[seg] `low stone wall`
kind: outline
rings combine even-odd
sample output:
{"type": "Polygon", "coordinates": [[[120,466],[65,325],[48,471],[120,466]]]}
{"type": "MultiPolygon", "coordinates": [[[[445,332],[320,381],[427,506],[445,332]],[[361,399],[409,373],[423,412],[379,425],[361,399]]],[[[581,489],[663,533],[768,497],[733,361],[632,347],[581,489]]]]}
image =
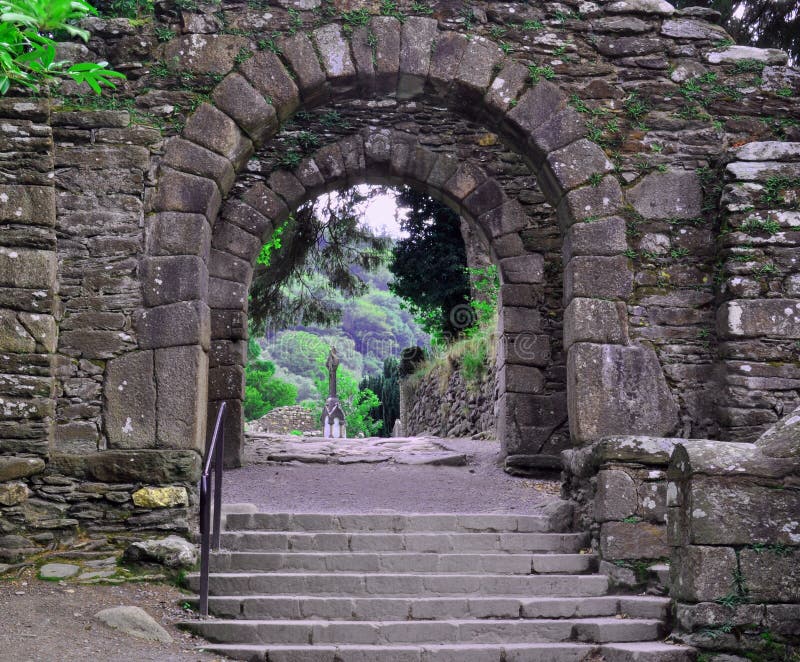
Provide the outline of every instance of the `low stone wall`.
{"type": "Polygon", "coordinates": [[[672,548],[672,596],[676,603],[677,634],[685,641],[705,651],[745,654],[751,660],[793,660],[800,651],[800,459],[796,442],[793,456],[774,457],[764,454],[770,448],[749,444],[708,441],[686,441],[677,446],[670,463],[668,497],[669,543],[672,548]]]}
{"type": "Polygon", "coordinates": [[[248,422],[246,428],[247,432],[259,432],[279,434],[289,434],[294,431],[307,432],[317,432],[321,433],[320,412],[315,414],[299,404],[293,406],[277,407],[258,419],[248,422]]]}
{"type": "Polygon", "coordinates": [[[564,451],[562,455],[564,470],[563,475],[562,496],[576,503],[575,514],[576,530],[590,530],[593,550],[600,558],[600,570],[609,576],[616,585],[627,588],[649,584],[651,591],[666,592],[667,562],[670,551],[666,541],[666,471],[673,448],[681,439],[638,437],[610,437],[585,447],[564,451]]]}
{"type": "Polygon", "coordinates": [[[430,434],[443,437],[469,437],[477,435],[494,438],[495,428],[494,404],[495,398],[495,369],[489,367],[478,382],[466,382],[460,365],[436,367],[424,376],[404,379],[401,391],[404,422],[403,436],[430,434]]]}

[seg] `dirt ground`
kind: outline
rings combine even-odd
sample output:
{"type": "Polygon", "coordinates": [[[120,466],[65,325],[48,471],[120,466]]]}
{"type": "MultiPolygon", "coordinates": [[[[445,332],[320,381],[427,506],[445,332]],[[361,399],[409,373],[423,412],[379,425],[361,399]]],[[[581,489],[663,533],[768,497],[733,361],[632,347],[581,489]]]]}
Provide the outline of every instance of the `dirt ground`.
{"type": "Polygon", "coordinates": [[[181,608],[181,601],[188,596],[173,585],[154,583],[130,583],[118,585],[79,585],[74,583],[41,581],[36,578],[33,569],[25,569],[18,578],[14,572],[0,578],[0,662],[77,662],[85,659],[95,662],[208,662],[222,658],[196,650],[202,641],[176,628],[174,623],[193,616],[181,608]],[[94,619],[93,615],[102,609],[124,605],[141,607],[168,631],[174,641],[169,645],[141,640],[108,628],[94,619]]]}

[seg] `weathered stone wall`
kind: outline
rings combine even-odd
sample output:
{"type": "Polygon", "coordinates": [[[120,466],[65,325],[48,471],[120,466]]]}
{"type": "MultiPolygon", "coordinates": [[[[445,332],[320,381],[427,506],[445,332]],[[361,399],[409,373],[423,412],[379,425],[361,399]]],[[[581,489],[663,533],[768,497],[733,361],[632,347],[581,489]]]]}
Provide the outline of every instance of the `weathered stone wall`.
{"type": "Polygon", "coordinates": [[[791,659],[800,648],[800,526],[797,516],[800,508],[798,448],[798,417],[795,413],[783,434],[765,436],[755,444],[737,444],[709,441],[687,441],[677,446],[669,468],[668,505],[669,543],[672,547],[671,594],[676,602],[676,622],[682,639],[702,649],[745,654],[752,659],[791,659]],[[793,451],[787,453],[790,438],[793,451]]]}
{"type": "Polygon", "coordinates": [[[574,513],[576,529],[590,531],[593,551],[600,557],[600,571],[608,575],[615,585],[626,588],[650,585],[651,590],[666,592],[670,549],[667,545],[666,508],[667,469],[672,452],[679,439],[642,437],[620,437],[605,439],[584,447],[563,452],[562,496],[576,504],[574,513]]]}
{"type": "Polygon", "coordinates": [[[403,404],[407,411],[407,429],[403,429],[403,435],[410,436],[428,434],[444,437],[465,437],[494,438],[496,371],[491,366],[477,379],[465,380],[461,364],[449,364],[437,365],[425,374],[404,379],[410,395],[403,404]]]}
{"type": "MultiPolygon", "coordinates": [[[[324,190],[367,181],[415,184],[450,203],[485,237],[502,278],[496,431],[509,452],[555,455],[565,446],[567,417],[572,443],[583,444],[611,434],[693,435],[751,440],[798,400],[796,340],[796,261],[797,147],[745,147],[735,153],[724,192],[722,174],[732,146],[768,140],[798,140],[798,76],[780,52],[719,45],[727,37],[707,10],[676,11],[665,2],[484,3],[467,11],[451,2],[430,2],[432,13],[400,1],[397,15],[358,19],[351,9],[380,10],[371,4],[310,1],[295,15],[287,4],[224,2],[183,10],[170,1],[158,2],[153,22],[92,19],[88,57],[106,59],[130,76],[110,112],[68,84],[48,103],[3,99],[0,234],[2,453],[13,480],[42,472],[75,485],[30,483],[38,497],[82,512],[83,484],[120,482],[128,494],[142,483],[191,484],[214,402],[229,399],[231,430],[240,432],[247,289],[257,248],[297,205],[324,190]],[[779,232],[761,233],[764,219],[777,223],[779,232]],[[160,467],[146,475],[129,467],[160,467]]],[[[113,504],[115,497],[92,502],[109,508],[109,527],[136,520],[113,504]]],[[[19,515],[5,531],[27,526],[19,515]]],[[[102,527],[104,515],[86,521],[102,527]]]]}

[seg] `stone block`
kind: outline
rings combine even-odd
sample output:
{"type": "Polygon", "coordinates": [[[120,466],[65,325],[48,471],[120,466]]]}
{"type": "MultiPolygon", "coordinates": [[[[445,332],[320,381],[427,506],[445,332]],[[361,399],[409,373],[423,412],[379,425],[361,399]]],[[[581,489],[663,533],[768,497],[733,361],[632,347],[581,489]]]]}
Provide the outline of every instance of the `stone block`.
{"type": "Polygon", "coordinates": [[[577,342],[586,342],[614,344],[628,344],[628,331],[627,308],[624,302],[579,297],[572,300],[564,311],[564,346],[568,348],[577,342]]]}
{"type": "Polygon", "coordinates": [[[691,219],[702,215],[702,189],[699,177],[694,171],[671,170],[666,172],[654,172],[647,175],[631,189],[627,193],[627,199],[637,212],[647,219],[691,219]]]}
{"type": "Polygon", "coordinates": [[[166,508],[180,506],[189,506],[188,495],[186,487],[172,486],[164,487],[144,487],[137,490],[131,495],[135,507],[152,509],[157,508],[166,508]]]}
{"type": "Polygon", "coordinates": [[[696,604],[676,604],[676,619],[681,629],[690,632],[723,623],[729,623],[734,626],[759,626],[764,624],[764,605],[746,604],[728,606],[712,602],[703,602],[696,604]]]}
{"type": "Polygon", "coordinates": [[[12,185],[0,185],[0,222],[11,222],[19,224],[51,227],[55,225],[56,216],[55,189],[50,186],[12,185]]]}
{"type": "Polygon", "coordinates": [[[763,453],[771,457],[783,458],[800,457],[800,407],[798,407],[764,432],[755,443],[763,453]]]}
{"type": "Polygon", "coordinates": [[[212,249],[209,264],[209,275],[216,278],[220,278],[229,279],[241,283],[249,282],[252,272],[252,268],[249,262],[228,253],[212,249]]]}
{"type": "Polygon", "coordinates": [[[0,457],[0,483],[8,481],[13,481],[22,478],[26,478],[40,473],[45,469],[45,464],[43,460],[39,458],[6,456],[0,457]]]}
{"type": "Polygon", "coordinates": [[[53,473],[85,478],[108,483],[143,483],[151,485],[172,484],[178,482],[197,482],[201,469],[201,455],[195,451],[161,450],[109,450],[86,456],[76,456],[54,453],[51,457],[49,468],[53,473]]]}
{"type": "Polygon", "coordinates": [[[666,542],[666,527],[646,522],[627,523],[620,521],[610,521],[602,524],[600,532],[600,549],[602,557],[607,561],[631,559],[656,559],[670,556],[670,550],[666,542]]]}
{"type": "Polygon", "coordinates": [[[502,259],[510,257],[516,257],[527,253],[521,236],[517,233],[512,233],[497,238],[492,241],[492,248],[494,253],[497,258],[502,259]]]}
{"type": "Polygon", "coordinates": [[[413,97],[422,92],[430,66],[432,44],[437,34],[437,21],[433,19],[413,16],[406,19],[401,29],[401,41],[399,63],[399,77],[397,91],[397,97],[403,99],[413,97]]]}
{"type": "Polygon", "coordinates": [[[202,301],[187,301],[150,308],[137,310],[134,314],[134,327],[141,348],[148,349],[198,344],[208,349],[210,341],[210,317],[208,305],[202,301]]]}
{"type": "Polygon", "coordinates": [[[492,82],[485,96],[485,103],[494,110],[504,114],[524,89],[529,79],[529,73],[527,67],[516,61],[509,59],[503,66],[492,82]]]}
{"type": "Polygon", "coordinates": [[[492,210],[485,213],[478,218],[478,223],[484,230],[489,237],[494,239],[501,236],[519,232],[525,228],[529,222],[529,220],[522,206],[515,200],[511,200],[506,203],[492,210]]]}
{"type": "Polygon", "coordinates": [[[318,105],[327,100],[329,93],[325,74],[322,69],[312,42],[306,34],[298,33],[292,36],[280,39],[278,43],[284,57],[294,74],[302,98],[305,105],[318,105]]]}
{"type": "Polygon", "coordinates": [[[245,311],[229,310],[214,310],[211,319],[211,325],[212,337],[215,339],[230,339],[232,340],[247,339],[247,315],[245,311]]]}
{"type": "Polygon", "coordinates": [[[518,308],[507,306],[502,309],[499,314],[498,331],[498,335],[537,332],[541,330],[541,315],[538,310],[529,308],[518,308]]]}
{"type": "Polygon", "coordinates": [[[557,215],[562,228],[567,228],[574,224],[579,222],[611,216],[621,211],[624,207],[622,190],[617,179],[610,175],[603,178],[598,186],[591,186],[579,188],[571,191],[562,198],[557,207],[557,215]]]}
{"type": "Polygon", "coordinates": [[[205,441],[205,411],[208,398],[208,356],[199,345],[159,349],[155,351],[155,376],[157,391],[157,422],[156,435],[159,448],[186,449],[194,449],[203,452],[205,441]]]}
{"type": "Polygon", "coordinates": [[[652,522],[665,523],[666,519],[666,498],[667,484],[664,480],[653,482],[646,482],[639,486],[638,493],[639,502],[638,515],[644,519],[652,522]]]}
{"type": "Polygon", "coordinates": [[[570,107],[566,107],[556,113],[546,121],[531,131],[529,143],[533,150],[534,158],[539,162],[544,161],[551,152],[562,148],[584,137],[587,132],[585,117],[570,107]]]}
{"type": "Polygon", "coordinates": [[[563,260],[566,265],[575,256],[605,255],[609,256],[622,254],[628,248],[625,233],[626,227],[624,219],[617,217],[612,217],[590,222],[576,223],[568,228],[565,235],[563,245],[563,260]]]}
{"type": "Polygon", "coordinates": [[[734,150],[735,157],[739,160],[746,161],[796,161],[800,160],[800,144],[777,141],[760,141],[758,142],[751,142],[739,147],[734,150]]]}
{"type": "Polygon", "coordinates": [[[463,54],[469,42],[465,36],[456,32],[446,31],[438,34],[433,42],[428,79],[437,92],[444,93],[450,88],[452,81],[458,72],[463,54]]]}
{"type": "Polygon", "coordinates": [[[551,355],[550,338],[546,335],[537,335],[529,331],[517,334],[508,334],[501,336],[498,342],[498,365],[509,363],[544,367],[549,364],[551,355]]]}
{"type": "Polygon", "coordinates": [[[478,99],[483,97],[489,88],[495,73],[495,67],[499,66],[503,60],[503,52],[491,41],[481,36],[470,40],[463,52],[457,73],[454,80],[454,84],[457,88],[458,98],[465,102],[471,99],[478,99]]]}
{"type": "Polygon", "coordinates": [[[212,225],[215,220],[221,206],[221,197],[219,189],[213,180],[177,171],[167,167],[162,167],[154,203],[154,210],[161,212],[167,212],[171,211],[201,214],[205,216],[212,225]]]}
{"type": "Polygon", "coordinates": [[[785,51],[777,49],[765,49],[746,46],[732,45],[723,50],[710,51],[706,55],[706,59],[709,63],[714,64],[735,63],[742,60],[755,60],[770,65],[785,65],[788,60],[788,56],[785,51]]]}
{"type": "Polygon", "coordinates": [[[29,493],[28,489],[25,483],[21,482],[12,482],[4,482],[0,484],[0,505],[7,506],[12,506],[17,505],[27,500],[29,493]]]}
{"type": "Polygon", "coordinates": [[[209,255],[211,238],[211,228],[205,216],[198,214],[189,214],[173,212],[163,212],[147,217],[147,252],[152,255],[196,255],[207,261],[209,255]]]}
{"type": "Polygon", "coordinates": [[[253,262],[258,254],[264,242],[263,237],[247,231],[231,223],[222,223],[217,225],[212,240],[212,249],[232,254],[249,263],[253,262]]]}
{"type": "Polygon", "coordinates": [[[728,547],[690,546],[675,548],[670,566],[671,570],[671,595],[676,600],[694,602],[716,601],[730,594],[734,588],[734,574],[737,570],[737,558],[734,550],[728,547]]]}
{"type": "Polygon", "coordinates": [[[730,39],[730,35],[721,27],[705,21],[695,20],[688,18],[678,18],[664,21],[661,27],[661,34],[673,38],[707,40],[718,41],[730,39]]]}
{"type": "Polygon", "coordinates": [[[800,299],[742,299],[724,302],[719,308],[717,314],[717,330],[721,338],[749,338],[768,337],[794,339],[800,338],[800,299]]]}
{"type": "Polygon", "coordinates": [[[339,144],[332,144],[324,147],[317,151],[315,155],[315,162],[326,184],[334,184],[345,178],[346,171],[344,161],[339,144]]]}
{"type": "Polygon", "coordinates": [[[800,493],[794,490],[777,489],[752,483],[735,482],[725,477],[694,475],[691,483],[690,504],[685,505],[691,543],[703,545],[746,545],[754,543],[796,545],[800,542],[800,523],[797,516],[800,511],[800,493]],[[748,504],[744,509],[741,504],[748,504]]]}
{"type": "Polygon", "coordinates": [[[765,624],[767,629],[782,637],[797,637],[800,633],[800,604],[766,605],[766,611],[765,624]]]}
{"type": "Polygon", "coordinates": [[[0,351],[16,353],[23,353],[34,352],[36,347],[36,340],[31,336],[20,322],[14,312],[10,310],[0,310],[0,351]]]}
{"type": "Polygon", "coordinates": [[[283,170],[277,170],[270,175],[267,183],[270,189],[281,197],[288,207],[293,209],[299,206],[306,198],[306,190],[302,183],[292,174],[283,170]]]}
{"type": "Polygon", "coordinates": [[[569,394],[570,429],[573,440],[584,443],[601,437],[627,434],[668,435],[677,427],[679,408],[668,387],[656,355],[652,349],[638,345],[628,346],[585,343],[576,343],[569,348],[567,364],[567,382],[569,394]]]}
{"type": "Polygon", "coordinates": [[[224,340],[213,340],[209,356],[209,363],[210,367],[214,367],[228,365],[245,365],[247,350],[247,344],[243,341],[231,341],[226,339],[224,340]]]}
{"type": "Polygon", "coordinates": [[[192,34],[171,40],[165,47],[164,60],[176,71],[186,71],[197,74],[226,74],[235,66],[235,60],[241,49],[248,47],[248,39],[242,36],[228,35],[192,34]]]}
{"type": "Polygon", "coordinates": [[[376,165],[381,166],[390,162],[391,158],[391,149],[393,136],[391,131],[387,129],[376,129],[362,132],[362,136],[366,161],[367,165],[376,165]]]}
{"type": "Polygon", "coordinates": [[[600,256],[574,256],[567,265],[564,274],[564,300],[565,304],[578,297],[601,298],[627,300],[633,292],[633,274],[628,267],[628,260],[624,255],[610,257],[600,256]]]}
{"type": "Polygon", "coordinates": [[[220,366],[209,370],[209,399],[213,401],[236,399],[241,399],[244,393],[245,383],[245,379],[243,367],[238,365],[220,366]]]}
{"type": "Polygon", "coordinates": [[[463,200],[463,205],[465,213],[472,218],[476,218],[499,207],[509,201],[501,186],[495,179],[489,179],[479,186],[463,200]]]}
{"type": "Polygon", "coordinates": [[[109,447],[121,449],[150,448],[155,446],[156,418],[156,394],[153,352],[147,351],[134,351],[107,362],[104,384],[103,418],[109,447]]]}
{"type": "Polygon", "coordinates": [[[54,251],[38,250],[0,246],[0,287],[36,289],[49,289],[55,286],[57,264],[57,259],[54,251]]]}
{"type": "MultiPolygon", "coordinates": [[[[270,234],[273,228],[273,222],[258,211],[252,206],[239,199],[233,198],[227,200],[221,213],[223,219],[242,229],[258,238],[264,238],[270,234]]],[[[271,208],[278,211],[282,208],[282,202],[271,195],[268,188],[259,183],[255,188],[247,193],[253,203],[263,208],[271,208]],[[266,191],[266,195],[260,196],[259,191],[266,191]]],[[[218,234],[223,224],[218,222],[216,233],[218,234]]]]}
{"type": "Polygon", "coordinates": [[[520,138],[527,142],[533,132],[566,106],[566,99],[557,86],[547,81],[541,81],[520,97],[516,106],[507,113],[507,120],[520,138]]]}
{"type": "Polygon", "coordinates": [[[368,28],[374,36],[375,41],[374,60],[374,65],[377,88],[379,92],[393,92],[397,89],[401,41],[401,24],[395,17],[377,16],[370,19],[368,28]]]}
{"type": "Polygon", "coordinates": [[[605,438],[594,446],[594,453],[599,462],[621,462],[648,465],[660,465],[665,466],[669,464],[672,453],[676,446],[683,440],[678,438],[662,438],[650,436],[621,436],[605,438]]]}
{"type": "Polygon", "coordinates": [[[235,169],[240,169],[253,153],[253,143],[244,134],[234,120],[224,113],[208,103],[202,103],[188,119],[182,133],[182,137],[224,157],[230,161],[235,169]]]}
{"type": "MultiPolygon", "coordinates": [[[[357,134],[352,136],[348,136],[339,141],[339,146],[346,172],[348,177],[348,181],[355,183],[360,183],[365,171],[365,158],[362,138],[357,134]]],[[[393,152],[396,145],[397,144],[393,144],[393,152]]]]}
{"type": "Polygon", "coordinates": [[[580,139],[571,144],[550,153],[544,163],[540,185],[552,200],[560,200],[562,195],[588,181],[591,176],[606,173],[613,171],[613,165],[600,147],[587,139],[580,139]]]}
{"type": "MultiPolygon", "coordinates": [[[[226,410],[223,418],[225,429],[225,440],[223,464],[227,470],[243,466],[244,436],[244,417],[242,401],[238,399],[226,401],[226,410]]],[[[220,402],[209,402],[207,414],[207,430],[213,430],[215,424],[220,402]]]]}
{"type": "Polygon", "coordinates": [[[300,101],[298,88],[291,76],[286,70],[278,57],[270,51],[266,50],[259,53],[240,65],[240,71],[255,89],[262,94],[275,109],[279,120],[283,121],[288,117],[298,108],[300,101]]]}
{"type": "Polygon", "coordinates": [[[211,308],[234,309],[243,309],[247,308],[248,287],[247,283],[228,280],[224,278],[211,278],[209,285],[209,296],[208,303],[211,308]]]}
{"type": "Polygon", "coordinates": [[[500,261],[500,271],[503,283],[520,283],[531,284],[543,282],[544,276],[544,256],[538,253],[531,253],[522,256],[507,258],[500,261]]]}
{"type": "Polygon", "coordinates": [[[189,141],[176,137],[168,141],[163,161],[164,164],[177,170],[214,180],[219,188],[222,195],[226,194],[232,186],[236,176],[232,164],[227,158],[189,141]]]}
{"type": "Polygon", "coordinates": [[[276,110],[245,78],[235,73],[231,73],[216,87],[212,95],[212,101],[217,108],[233,119],[236,123],[256,145],[260,145],[278,130],[278,122],[276,110]]]}
{"type": "Polygon", "coordinates": [[[482,169],[470,163],[462,163],[448,179],[444,183],[442,187],[442,191],[449,196],[458,204],[459,204],[482,183],[486,181],[487,177],[482,169]]]}
{"type": "Polygon", "coordinates": [[[603,522],[611,520],[621,520],[636,514],[638,502],[636,484],[632,477],[623,470],[601,470],[597,476],[597,483],[594,504],[594,516],[596,521],[603,522]]]}
{"type": "Polygon", "coordinates": [[[354,30],[350,38],[350,45],[353,61],[360,90],[360,94],[364,97],[371,97],[376,95],[375,60],[372,45],[374,38],[367,26],[361,26],[354,30]]]}
{"type": "Polygon", "coordinates": [[[675,8],[665,0],[617,0],[605,6],[605,10],[610,14],[636,14],[640,13],[645,15],[670,16],[675,13],[675,8]]]}
{"type": "Polygon", "coordinates": [[[543,393],[544,389],[545,379],[544,374],[537,367],[507,363],[499,368],[497,374],[497,386],[500,393],[508,393],[512,392],[516,393],[539,394],[543,393]]]}
{"type": "MultiPolygon", "coordinates": [[[[258,182],[248,189],[241,199],[265,218],[271,221],[273,225],[277,225],[286,219],[289,215],[289,211],[284,202],[277,194],[261,182],[258,182]]],[[[263,229],[257,228],[254,230],[263,232],[263,229]]]]}
{"type": "Polygon", "coordinates": [[[317,29],[313,33],[313,38],[320,56],[321,62],[329,83],[335,87],[347,87],[352,83],[356,75],[356,71],[350,55],[349,45],[343,36],[339,24],[330,24],[317,29]]]}
{"type": "Polygon", "coordinates": [[[193,256],[166,256],[146,258],[141,263],[141,275],[144,304],[151,307],[182,301],[206,300],[208,296],[208,274],[205,261],[201,257],[193,256]]]}

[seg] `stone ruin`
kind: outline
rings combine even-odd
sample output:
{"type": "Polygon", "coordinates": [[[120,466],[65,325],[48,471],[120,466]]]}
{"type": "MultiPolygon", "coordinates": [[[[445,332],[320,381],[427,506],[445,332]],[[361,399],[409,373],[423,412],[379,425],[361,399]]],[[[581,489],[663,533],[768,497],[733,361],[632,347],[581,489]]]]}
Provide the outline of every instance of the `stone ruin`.
{"type": "MultiPolygon", "coordinates": [[[[325,191],[363,183],[410,184],[451,205],[487,247],[502,280],[494,424],[505,452],[538,467],[564,463],[564,493],[580,505],[577,525],[590,528],[608,570],[620,583],[646,581],[637,570],[670,558],[677,630],[690,642],[712,650],[763,650],[764,640],[797,643],[800,635],[800,443],[797,430],[800,342],[800,210],[800,77],[783,52],[733,45],[710,9],[675,9],[663,0],[385,3],[303,0],[177,4],[158,0],[153,21],[91,18],[88,56],[106,60],[130,78],[119,96],[105,104],[66,84],[49,97],[9,96],[0,99],[0,554],[10,559],[72,540],[78,531],[187,531],[208,421],[221,401],[228,401],[228,464],[240,464],[248,289],[259,248],[299,205],[325,191]],[[137,505],[137,492],[172,487],[175,499],[160,509],[137,505]]],[[[67,44],[63,54],[84,53],[84,46],[67,44]]]]}

